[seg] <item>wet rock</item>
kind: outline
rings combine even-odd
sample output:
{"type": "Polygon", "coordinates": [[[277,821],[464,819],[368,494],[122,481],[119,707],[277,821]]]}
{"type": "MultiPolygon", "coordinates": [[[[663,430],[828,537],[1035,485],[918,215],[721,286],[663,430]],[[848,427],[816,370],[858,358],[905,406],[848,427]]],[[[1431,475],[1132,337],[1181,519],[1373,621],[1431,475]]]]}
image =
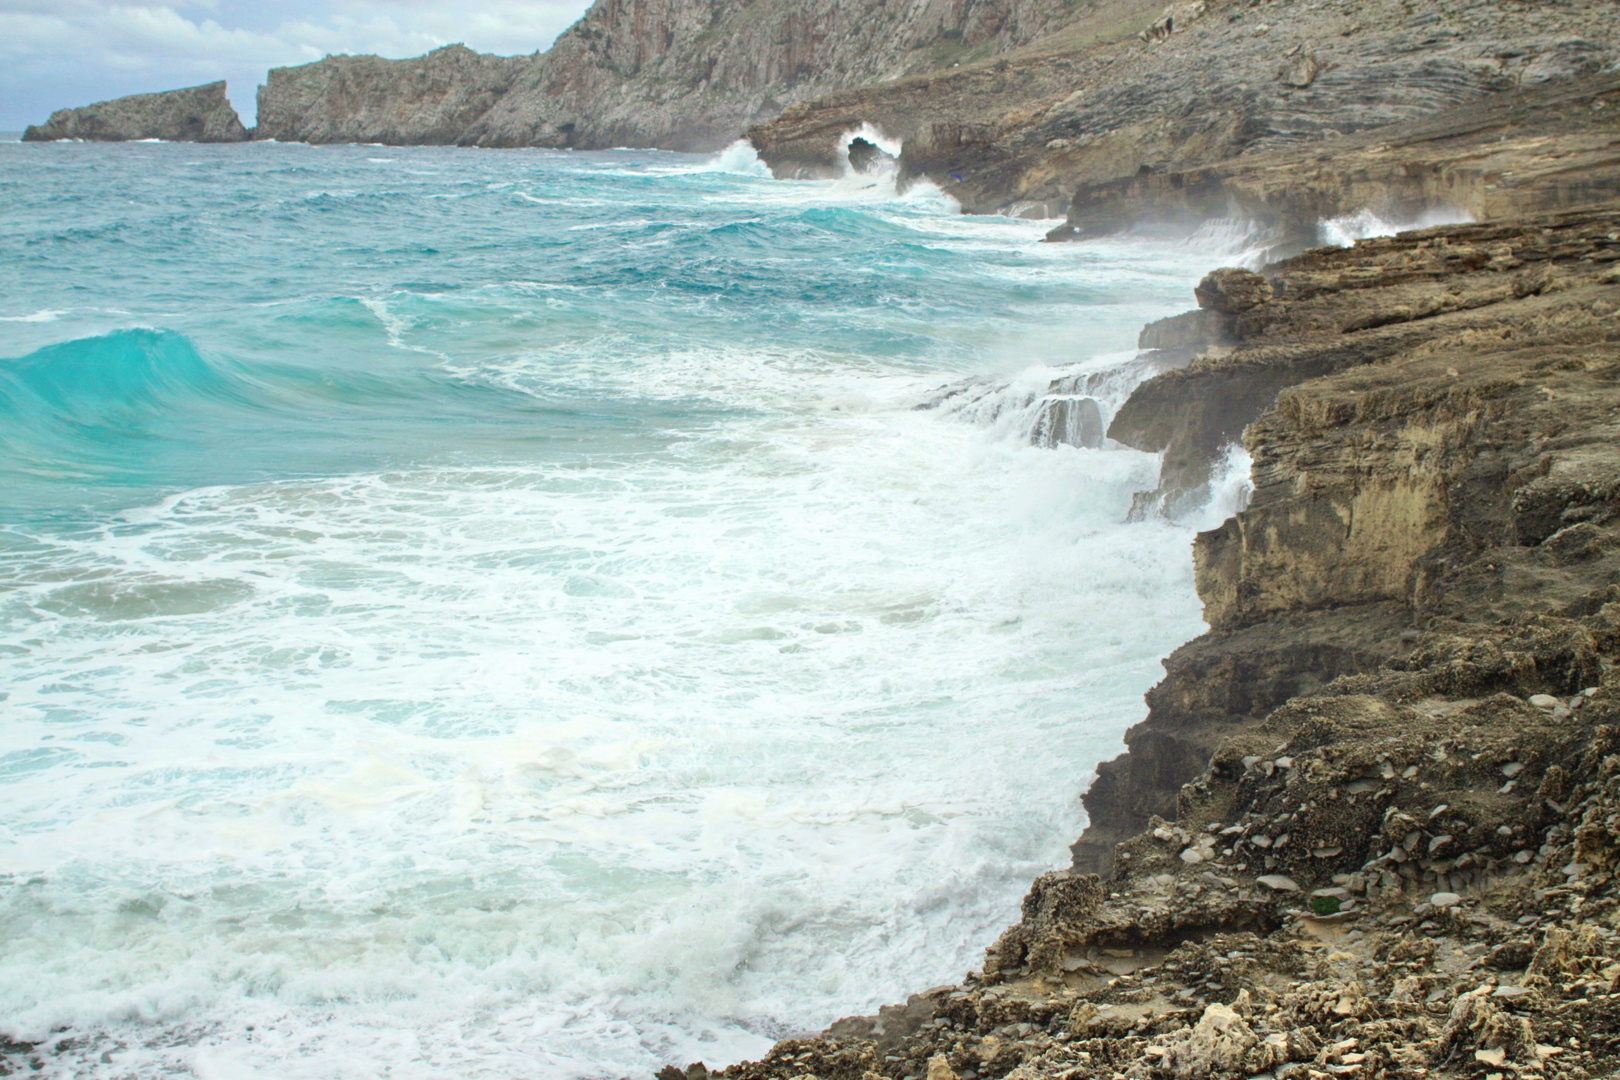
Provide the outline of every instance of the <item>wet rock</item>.
{"type": "Polygon", "coordinates": [[[894,167],[897,161],[893,156],[865,138],[857,137],[849,142],[847,149],[849,165],[854,172],[864,174],[894,167]]]}

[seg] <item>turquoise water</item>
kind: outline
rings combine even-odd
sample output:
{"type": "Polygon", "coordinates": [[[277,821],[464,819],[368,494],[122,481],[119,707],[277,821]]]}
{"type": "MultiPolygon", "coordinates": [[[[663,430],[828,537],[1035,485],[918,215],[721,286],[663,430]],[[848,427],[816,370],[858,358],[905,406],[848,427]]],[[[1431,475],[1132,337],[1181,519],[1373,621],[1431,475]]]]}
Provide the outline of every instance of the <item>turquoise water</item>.
{"type": "Polygon", "coordinates": [[[771,181],[747,151],[700,157],[259,145],[0,145],[0,1034],[50,1042],[53,1076],[618,1076],[760,1054],[771,1040],[963,975],[1083,825],[1076,796],[1142,709],[1161,655],[1200,630],[1184,524],[1120,524],[1157,461],[1123,448],[1030,445],[1050,379],[1087,371],[1106,412],[1138,377],[1131,350],[1142,322],[1185,308],[1192,282],[1221,256],[1207,245],[1038,245],[1047,223],[961,216],[939,191],[860,177],[821,183],[771,181]]]}

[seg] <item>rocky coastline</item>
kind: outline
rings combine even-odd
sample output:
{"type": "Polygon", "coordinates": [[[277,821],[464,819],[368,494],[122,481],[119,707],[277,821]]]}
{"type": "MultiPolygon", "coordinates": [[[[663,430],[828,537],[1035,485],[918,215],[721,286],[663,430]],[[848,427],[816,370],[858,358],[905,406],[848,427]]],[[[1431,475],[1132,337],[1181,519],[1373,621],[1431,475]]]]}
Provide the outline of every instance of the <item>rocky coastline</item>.
{"type": "MultiPolygon", "coordinates": [[[[1198,288],[1199,309],[1144,332],[1197,354],[1189,365],[1148,379],[1112,423],[1112,438],[1166,454],[1163,481],[1146,506],[1196,491],[1222,438],[1241,437],[1253,460],[1254,495],[1247,509],[1196,539],[1197,585],[1211,630],[1173,654],[1122,759],[1104,766],[1085,800],[1092,820],[1069,869],[1042,875],[978,972],[879,1012],[778,1044],[765,1059],[724,1069],[727,1079],[928,1080],[1183,1078],[1608,1077],[1620,1068],[1620,649],[1620,202],[1511,222],[1449,226],[1312,251],[1263,269],[1214,272],[1198,288]]],[[[708,1070],[697,1064],[659,1075],[699,1080],[708,1070]]]]}
{"type": "MultiPolygon", "coordinates": [[[[1620,35],[1587,4],[1422,0],[1302,5],[1273,0],[925,5],[866,23],[826,10],[688,0],[600,0],[549,54],[495,59],[452,46],[411,62],[349,56],[273,72],[260,98],[259,137],[501,146],[718,148],[743,130],[780,176],[831,171],[865,122],[903,139],[900,175],[936,179],[969,210],[1067,214],[1053,241],[1238,218],[1267,231],[1277,262],[1210,273],[1188,312],[1143,329],[1161,367],[1114,416],[1108,438],[1163,457],[1159,486],[1137,498],[1137,516],[1199,504],[1227,446],[1241,442],[1253,465],[1249,506],[1194,542],[1196,581],[1210,631],[1174,651],[1119,759],[1099,765],[1071,867],[1041,876],[978,972],[718,1072],[730,1080],[1143,1080],[1151,1078],[1577,1080],[1620,1075],[1620,306],[1620,35]],[[1334,248],[1314,247],[1319,219],[1363,208],[1399,217],[1439,208],[1474,220],[1334,248]]],[[[63,109],[49,131],[122,131],[121,127],[63,109]]],[[[700,1062],[661,1080],[706,1080],[700,1062]]]]}

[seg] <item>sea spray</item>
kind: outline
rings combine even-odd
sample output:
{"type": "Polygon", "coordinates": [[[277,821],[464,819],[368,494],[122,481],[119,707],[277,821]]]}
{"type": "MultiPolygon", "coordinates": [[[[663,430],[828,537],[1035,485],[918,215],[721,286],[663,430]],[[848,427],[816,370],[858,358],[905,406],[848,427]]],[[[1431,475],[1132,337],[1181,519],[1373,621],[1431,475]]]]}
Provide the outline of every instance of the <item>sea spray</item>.
{"type": "Polygon", "coordinates": [[[76,1074],[614,1076],[759,1054],[773,1039],[962,975],[1083,825],[1076,795],[1095,762],[1113,755],[1166,651],[1200,630],[1183,524],[1124,525],[1133,492],[1153,486],[1157,460],[1119,447],[1032,446],[1032,420],[1046,395],[1083,393],[1110,409],[1145,372],[1130,351],[1141,323],[1187,306],[1191,285],[1220,252],[1139,242],[1041,246],[1035,225],[957,215],[935,194],[772,180],[691,156],[400,149],[202,146],[0,148],[26,199],[7,244],[0,369],[14,406],[0,535],[0,851],[0,1027],[76,1074]],[[988,387],[997,409],[918,408],[959,384],[988,387]]]}

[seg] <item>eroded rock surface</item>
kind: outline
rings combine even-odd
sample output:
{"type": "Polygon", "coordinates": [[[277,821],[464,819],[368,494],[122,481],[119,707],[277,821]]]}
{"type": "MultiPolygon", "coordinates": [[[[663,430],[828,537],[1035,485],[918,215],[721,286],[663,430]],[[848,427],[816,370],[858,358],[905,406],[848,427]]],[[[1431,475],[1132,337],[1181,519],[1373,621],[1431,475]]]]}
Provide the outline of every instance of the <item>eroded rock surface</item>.
{"type": "Polygon", "coordinates": [[[22,137],[23,141],[48,141],[72,139],[91,141],[128,141],[154,139],[169,141],[209,143],[237,142],[247,140],[248,134],[226,96],[226,82],[220,81],[199,86],[157,93],[132,95],[86,106],[55,110],[45,124],[28,126],[22,137]]]}

